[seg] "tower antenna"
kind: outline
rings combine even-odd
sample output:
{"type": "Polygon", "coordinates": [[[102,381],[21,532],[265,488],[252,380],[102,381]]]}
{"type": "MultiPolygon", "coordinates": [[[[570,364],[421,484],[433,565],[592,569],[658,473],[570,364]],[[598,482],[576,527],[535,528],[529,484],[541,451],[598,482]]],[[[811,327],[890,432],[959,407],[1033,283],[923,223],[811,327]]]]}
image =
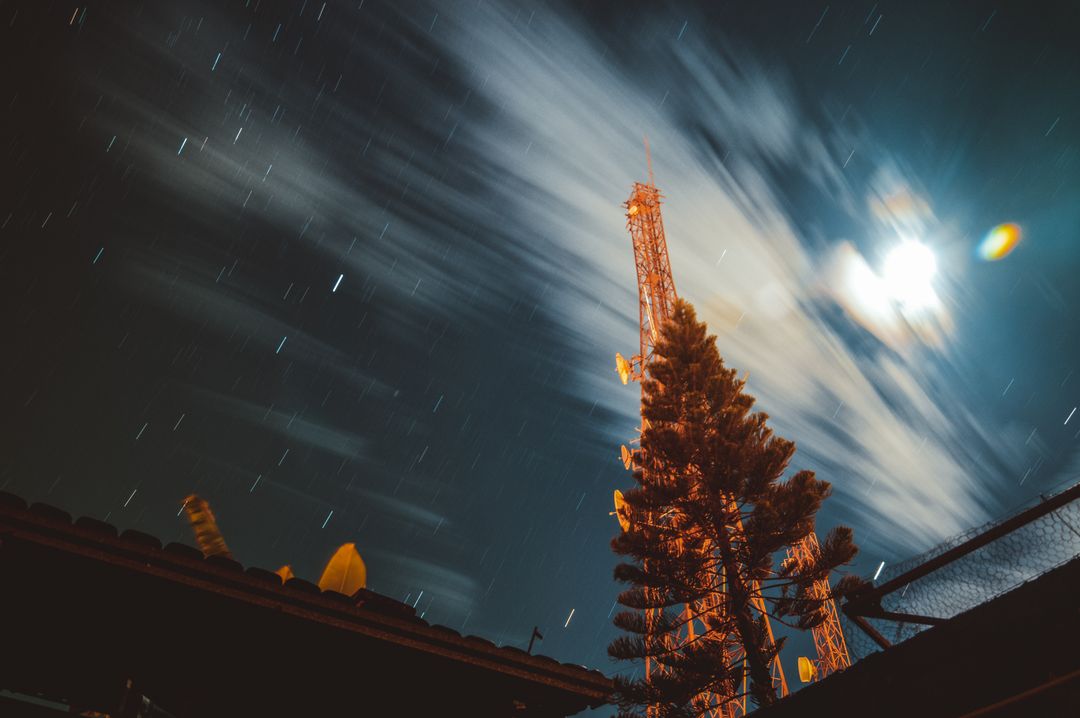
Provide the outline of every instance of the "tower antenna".
{"type": "Polygon", "coordinates": [[[649,184],[651,187],[655,187],[652,163],[651,158],[651,154],[647,135],[643,135],[648,170],[649,184]]]}

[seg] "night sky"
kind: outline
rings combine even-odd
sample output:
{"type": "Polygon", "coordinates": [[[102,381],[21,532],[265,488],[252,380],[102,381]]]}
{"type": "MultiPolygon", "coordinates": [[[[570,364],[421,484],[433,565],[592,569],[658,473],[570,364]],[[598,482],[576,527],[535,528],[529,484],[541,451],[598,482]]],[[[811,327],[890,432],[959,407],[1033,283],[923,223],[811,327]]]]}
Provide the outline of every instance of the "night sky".
{"type": "Polygon", "coordinates": [[[0,489],[171,540],[193,541],[180,507],[191,491],[209,500],[236,558],[271,570],[285,563],[312,581],[338,544],[354,540],[368,564],[369,588],[414,605],[425,620],[522,648],[538,624],[543,654],[613,672],[605,651],[614,600],[611,491],[632,484],[618,457],[637,427],[638,387],[619,384],[612,357],[637,349],[636,283],[622,203],[647,172],[642,137],[650,139],[678,293],[694,303],[780,434],[798,443],[793,468],[812,468],[835,486],[818,526],[852,525],[863,552],[852,570],[865,575],[1073,481],[1080,472],[1080,325],[1080,48],[1080,10],[1040,3],[908,2],[527,3],[225,0],[220,2],[0,2],[0,279],[4,288],[0,489]],[[938,264],[927,306],[903,305],[852,279],[880,274],[890,249],[912,239],[930,247],[938,264]],[[986,262],[975,248],[1000,223],[1017,223],[1023,237],[1011,255],[986,262]]]}

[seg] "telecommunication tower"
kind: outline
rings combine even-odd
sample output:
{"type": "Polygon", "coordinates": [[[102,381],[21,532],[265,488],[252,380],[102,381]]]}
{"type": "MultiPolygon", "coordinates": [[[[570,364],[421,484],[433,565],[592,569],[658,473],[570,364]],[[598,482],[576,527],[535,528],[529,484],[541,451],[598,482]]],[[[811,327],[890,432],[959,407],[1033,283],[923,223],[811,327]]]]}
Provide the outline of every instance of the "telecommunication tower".
{"type": "MultiPolygon", "coordinates": [[[[672,315],[677,298],[668,252],[661,211],[662,196],[655,184],[647,139],[645,144],[649,183],[634,182],[630,197],[625,203],[628,230],[632,238],[639,297],[639,352],[628,360],[616,353],[616,369],[623,383],[642,380],[645,368],[651,359],[661,328],[672,315]]],[[[684,618],[699,616],[694,620],[687,620],[681,634],[675,639],[680,646],[693,641],[697,632],[704,629],[706,617],[724,611],[724,606],[715,603],[711,605],[684,606],[684,618]]],[[[746,714],[746,691],[744,687],[728,696],[717,696],[715,718],[733,718],[746,714]]],[[[771,665],[774,686],[780,696],[787,695],[787,684],[778,655],[771,665]]],[[[631,527],[620,492],[615,492],[616,513],[624,530],[631,527]]],[[[769,644],[775,643],[763,600],[759,595],[755,600],[755,606],[764,619],[769,644]]],[[[623,462],[627,469],[633,468],[634,452],[623,446],[622,451],[623,462]]],[[[660,667],[646,658],[646,675],[650,676],[660,667]]],[[[732,649],[730,660],[736,663],[740,658],[738,647],[732,649]]],[[[741,520],[735,529],[741,531],[741,520]]]]}
{"type": "MultiPolygon", "coordinates": [[[[630,197],[625,203],[628,230],[632,241],[639,296],[639,352],[628,359],[616,353],[616,370],[623,384],[644,379],[644,370],[651,358],[662,327],[672,314],[677,298],[668,252],[661,211],[662,196],[655,184],[647,139],[645,144],[649,183],[634,182],[630,197]]],[[[827,620],[812,632],[819,659],[815,662],[800,658],[800,675],[805,681],[824,676],[848,666],[850,661],[834,602],[827,599],[827,620]]],[[[717,696],[715,718],[735,718],[746,714],[746,685],[729,696],[717,696]]],[[[681,635],[676,639],[680,645],[693,640],[696,632],[703,627],[706,614],[723,611],[723,605],[684,607],[684,618],[697,614],[702,619],[687,621],[681,635]]],[[[806,561],[817,555],[818,543],[812,532],[791,550],[788,560],[806,561]]],[[[779,655],[771,666],[774,687],[781,698],[788,690],[779,655]]],[[[620,491],[615,491],[615,513],[623,530],[630,530],[631,522],[620,491]]],[[[769,644],[775,643],[764,600],[756,589],[755,607],[763,617],[769,644]]],[[[826,600],[830,594],[828,579],[813,584],[812,597],[826,600]]],[[[628,471],[634,466],[634,452],[623,445],[622,458],[628,471]]],[[[646,677],[660,669],[650,659],[646,659],[646,677]]],[[[741,658],[736,642],[731,642],[734,647],[729,657],[733,663],[741,658]]],[[[735,529],[742,531],[741,519],[735,529]]]]}
{"type": "Polygon", "coordinates": [[[616,353],[617,369],[624,385],[631,379],[640,381],[645,367],[651,358],[660,329],[671,315],[677,300],[677,295],[671,270],[660,207],[662,196],[654,183],[650,153],[646,142],[646,154],[649,173],[649,184],[635,182],[630,197],[625,203],[628,229],[632,239],[639,295],[639,313],[640,341],[639,352],[628,361],[616,353]]]}

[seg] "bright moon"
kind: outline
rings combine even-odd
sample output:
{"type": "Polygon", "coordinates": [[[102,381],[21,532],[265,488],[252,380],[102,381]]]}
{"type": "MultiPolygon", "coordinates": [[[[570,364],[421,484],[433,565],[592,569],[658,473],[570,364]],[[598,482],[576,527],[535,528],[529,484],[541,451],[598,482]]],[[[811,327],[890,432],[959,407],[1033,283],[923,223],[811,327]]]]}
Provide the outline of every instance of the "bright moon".
{"type": "Polygon", "coordinates": [[[926,246],[916,241],[908,240],[897,246],[887,255],[883,266],[882,279],[889,293],[903,308],[908,310],[925,308],[934,304],[937,298],[931,283],[937,271],[937,263],[933,252],[926,246]]]}

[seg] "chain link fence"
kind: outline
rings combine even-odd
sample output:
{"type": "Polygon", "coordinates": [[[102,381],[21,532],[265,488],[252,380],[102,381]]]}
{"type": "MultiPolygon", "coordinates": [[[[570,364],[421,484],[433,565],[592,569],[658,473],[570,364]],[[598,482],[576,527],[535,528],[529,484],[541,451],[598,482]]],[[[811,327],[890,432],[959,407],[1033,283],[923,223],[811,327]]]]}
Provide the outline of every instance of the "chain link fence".
{"type": "MultiPolygon", "coordinates": [[[[947,619],[987,602],[1075,558],[1080,555],[1080,500],[1074,500],[1017,528],[882,597],[881,606],[885,611],[947,619]]],[[[922,554],[884,569],[875,584],[879,586],[1004,523],[1008,518],[990,522],[958,535],[922,554]]],[[[882,648],[846,616],[841,614],[846,639],[854,661],[882,648]]],[[[929,626],[871,618],[867,620],[885,639],[894,644],[906,640],[929,626]]],[[[1042,497],[1041,502],[1069,490],[1065,489],[1042,497]]]]}

